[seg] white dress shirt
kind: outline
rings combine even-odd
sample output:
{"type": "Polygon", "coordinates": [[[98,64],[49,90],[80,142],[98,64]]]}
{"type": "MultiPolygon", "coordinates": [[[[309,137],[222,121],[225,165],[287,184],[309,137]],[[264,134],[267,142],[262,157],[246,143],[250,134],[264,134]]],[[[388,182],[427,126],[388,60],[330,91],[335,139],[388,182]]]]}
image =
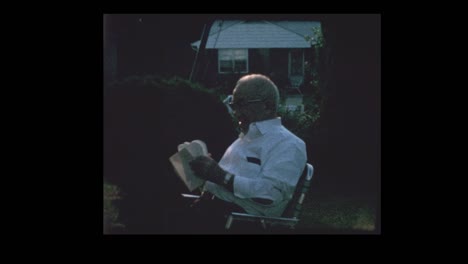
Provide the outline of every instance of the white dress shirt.
{"type": "Polygon", "coordinates": [[[247,135],[241,134],[237,140],[227,149],[219,163],[224,170],[235,175],[233,186],[233,193],[221,186],[211,182],[207,181],[204,188],[222,200],[235,203],[243,208],[247,213],[268,216],[281,216],[293,194],[297,183],[305,167],[307,156],[304,142],[284,127],[281,123],[280,117],[273,119],[251,123],[247,135]],[[268,205],[252,200],[252,198],[261,198],[274,201],[268,205]]]}

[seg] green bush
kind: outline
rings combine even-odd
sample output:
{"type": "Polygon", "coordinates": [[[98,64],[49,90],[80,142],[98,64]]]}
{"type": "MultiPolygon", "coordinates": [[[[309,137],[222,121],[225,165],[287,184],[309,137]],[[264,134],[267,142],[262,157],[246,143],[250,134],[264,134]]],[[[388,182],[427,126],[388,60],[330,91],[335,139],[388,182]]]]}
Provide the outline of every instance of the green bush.
{"type": "Polygon", "coordinates": [[[124,227],[124,225],[118,222],[119,215],[119,211],[114,202],[116,200],[121,199],[120,194],[119,196],[120,191],[118,187],[114,185],[104,182],[103,189],[103,223],[104,233],[111,233],[113,228],[120,227],[124,227]]]}
{"type": "Polygon", "coordinates": [[[284,108],[279,108],[279,116],[281,116],[282,121],[283,125],[296,135],[308,143],[312,135],[313,130],[318,126],[318,122],[320,118],[321,108],[316,96],[310,95],[305,95],[303,100],[304,108],[304,112],[296,111],[289,111],[284,108]]]}

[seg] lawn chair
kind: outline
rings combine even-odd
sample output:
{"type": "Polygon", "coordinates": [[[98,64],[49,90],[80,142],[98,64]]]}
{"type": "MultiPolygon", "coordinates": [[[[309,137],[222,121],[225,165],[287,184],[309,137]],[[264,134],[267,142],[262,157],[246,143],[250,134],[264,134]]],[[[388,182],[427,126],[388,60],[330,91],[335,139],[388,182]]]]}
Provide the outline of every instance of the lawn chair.
{"type": "MultiPolygon", "coordinates": [[[[286,209],[281,217],[271,217],[254,215],[243,213],[232,212],[227,216],[227,220],[225,224],[225,229],[229,231],[235,222],[250,222],[261,226],[265,230],[274,227],[284,227],[288,229],[295,229],[299,222],[305,196],[309,190],[314,170],[313,166],[311,164],[307,163],[296,187],[295,193],[294,194],[286,209]]],[[[182,194],[183,197],[188,198],[198,198],[199,196],[188,194],[182,194]]]]}
{"type": "Polygon", "coordinates": [[[227,218],[225,229],[229,230],[235,221],[239,221],[243,222],[247,221],[249,222],[260,223],[263,229],[267,229],[270,227],[275,227],[277,226],[286,227],[289,229],[295,229],[295,228],[299,221],[305,196],[310,189],[310,185],[314,171],[312,164],[307,163],[297,185],[293,197],[287,207],[285,211],[281,217],[272,217],[252,215],[250,214],[232,212],[227,218]]]}

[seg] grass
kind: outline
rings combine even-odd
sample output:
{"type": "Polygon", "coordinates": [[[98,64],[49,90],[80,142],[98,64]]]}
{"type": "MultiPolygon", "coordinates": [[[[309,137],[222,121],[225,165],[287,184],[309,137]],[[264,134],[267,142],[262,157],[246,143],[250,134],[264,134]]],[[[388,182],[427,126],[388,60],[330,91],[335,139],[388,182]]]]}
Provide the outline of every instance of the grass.
{"type": "MultiPolygon", "coordinates": [[[[358,233],[367,234],[376,232],[376,211],[364,198],[341,195],[322,194],[311,190],[303,205],[303,209],[297,229],[299,233],[316,234],[354,234],[358,233]]],[[[121,199],[120,195],[120,191],[117,186],[104,182],[104,234],[114,233],[118,233],[118,230],[122,230],[125,226],[119,222],[119,211],[114,201],[121,199]]]]}
{"type": "Polygon", "coordinates": [[[304,202],[304,206],[300,222],[298,228],[302,229],[317,230],[323,229],[329,230],[333,230],[333,233],[357,233],[361,232],[363,233],[376,232],[376,210],[363,199],[358,197],[343,196],[335,195],[311,194],[304,202]]]}

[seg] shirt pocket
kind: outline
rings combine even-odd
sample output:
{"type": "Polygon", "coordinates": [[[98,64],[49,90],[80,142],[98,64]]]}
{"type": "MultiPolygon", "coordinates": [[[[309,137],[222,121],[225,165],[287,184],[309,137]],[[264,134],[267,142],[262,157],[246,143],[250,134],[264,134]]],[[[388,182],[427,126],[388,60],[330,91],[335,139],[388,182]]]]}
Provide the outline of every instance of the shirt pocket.
{"type": "Polygon", "coordinates": [[[247,156],[243,158],[242,167],[242,172],[243,176],[250,178],[257,178],[261,171],[261,161],[258,157],[252,156],[247,156]]]}

